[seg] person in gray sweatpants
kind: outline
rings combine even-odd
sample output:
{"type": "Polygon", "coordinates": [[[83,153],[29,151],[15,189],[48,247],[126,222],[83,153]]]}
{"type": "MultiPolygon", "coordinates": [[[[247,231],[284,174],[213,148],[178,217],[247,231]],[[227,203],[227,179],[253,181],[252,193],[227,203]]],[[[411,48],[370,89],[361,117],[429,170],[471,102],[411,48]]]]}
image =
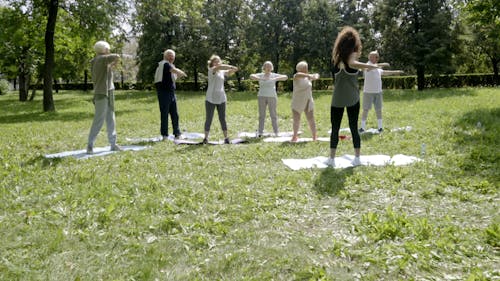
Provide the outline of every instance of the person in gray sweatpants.
{"type": "Polygon", "coordinates": [[[91,68],[92,78],[94,85],[94,95],[93,100],[95,107],[95,113],[88,139],[87,150],[87,154],[93,154],[93,149],[96,138],[103,125],[104,121],[106,121],[106,126],[109,143],[112,151],[119,151],[122,149],[116,144],[117,136],[115,126],[114,97],[114,89],[112,67],[118,63],[120,56],[117,54],[110,54],[110,45],[104,41],[98,41],[94,46],[94,48],[96,55],[91,62],[91,68]]]}

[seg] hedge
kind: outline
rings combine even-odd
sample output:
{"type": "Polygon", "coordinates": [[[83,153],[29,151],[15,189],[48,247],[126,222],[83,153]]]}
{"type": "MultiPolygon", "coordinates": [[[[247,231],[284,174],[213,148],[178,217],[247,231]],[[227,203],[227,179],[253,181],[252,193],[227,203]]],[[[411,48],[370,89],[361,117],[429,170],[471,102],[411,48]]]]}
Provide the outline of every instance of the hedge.
{"type": "MultiPolygon", "coordinates": [[[[488,87],[495,86],[495,78],[493,74],[455,74],[451,75],[426,75],[425,80],[425,88],[449,88],[472,87],[488,87]]],[[[383,76],[382,81],[384,89],[416,89],[417,85],[417,76],[383,76]]],[[[226,89],[230,91],[257,91],[259,82],[251,80],[241,80],[231,79],[226,82],[226,89]]],[[[180,81],[176,83],[177,90],[184,91],[205,91],[207,87],[206,81],[196,83],[193,81],[180,81]]],[[[154,90],[154,85],[149,83],[123,83],[115,82],[115,86],[117,90],[129,90],[133,89],[140,90],[154,90]]],[[[62,90],[92,90],[92,84],[76,83],[63,83],[56,86],[62,90]]],[[[322,78],[313,82],[313,86],[314,90],[325,90],[332,89],[334,84],[334,79],[330,78],[322,78]]],[[[293,87],[293,80],[289,79],[286,81],[281,81],[277,83],[278,91],[292,92],[293,87]]],[[[30,88],[35,87],[42,90],[43,85],[31,85],[30,88]]],[[[362,87],[364,79],[359,77],[360,87],[362,87]]]]}

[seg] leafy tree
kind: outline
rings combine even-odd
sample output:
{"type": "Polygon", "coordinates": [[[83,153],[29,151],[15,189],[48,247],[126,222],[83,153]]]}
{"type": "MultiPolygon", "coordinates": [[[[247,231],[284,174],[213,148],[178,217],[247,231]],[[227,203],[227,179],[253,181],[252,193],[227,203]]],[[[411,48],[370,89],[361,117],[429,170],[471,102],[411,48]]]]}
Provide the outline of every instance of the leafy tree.
{"type": "Polygon", "coordinates": [[[453,44],[455,40],[451,24],[452,20],[451,8],[445,0],[383,0],[377,5],[374,17],[375,29],[382,35],[382,46],[386,53],[386,57],[398,68],[404,68],[411,71],[416,71],[418,89],[423,90],[425,86],[425,73],[448,73],[454,71],[452,62],[453,54],[456,50],[453,44]]]}
{"type": "Polygon", "coordinates": [[[11,78],[19,77],[19,101],[27,101],[28,97],[28,89],[31,77],[36,71],[36,67],[41,61],[40,57],[43,52],[39,30],[43,20],[39,17],[30,16],[37,13],[33,6],[27,6],[22,3],[15,2],[8,7],[0,7],[0,24],[2,27],[0,30],[0,41],[4,42],[0,46],[0,60],[1,72],[11,78]]]}
{"type": "Polygon", "coordinates": [[[268,60],[272,61],[276,72],[294,72],[295,65],[301,55],[293,51],[296,46],[294,40],[297,26],[302,20],[302,4],[306,0],[292,0],[282,1],[265,0],[261,1],[252,1],[253,19],[250,31],[252,34],[249,38],[253,39],[254,45],[250,46],[260,57],[262,61],[268,60]],[[280,71],[281,66],[285,67],[285,71],[280,71]]]}
{"type": "Polygon", "coordinates": [[[328,0],[319,0],[315,1],[309,1],[303,4],[303,20],[297,26],[294,48],[295,56],[299,60],[303,59],[307,61],[310,66],[323,75],[330,74],[331,62],[331,53],[333,44],[340,26],[340,17],[337,5],[328,0]]]}
{"type": "Polygon", "coordinates": [[[134,28],[134,32],[139,35],[138,44],[137,63],[139,64],[138,79],[143,82],[152,82],[157,63],[163,58],[163,51],[167,49],[176,49],[176,45],[180,42],[179,37],[182,21],[186,18],[187,13],[190,9],[188,1],[170,0],[138,0],[135,2],[136,8],[134,28]]]}
{"type": "MultiPolygon", "coordinates": [[[[244,0],[209,0],[205,2],[203,10],[203,16],[208,23],[208,31],[207,36],[208,46],[211,53],[219,55],[223,60],[227,59],[229,64],[245,67],[247,52],[246,28],[250,22],[250,8],[244,0]]],[[[242,70],[236,73],[239,82],[242,77],[242,70]]]]}
{"type": "Polygon", "coordinates": [[[478,47],[480,51],[487,55],[490,61],[495,77],[496,85],[500,84],[499,75],[500,51],[500,4],[498,1],[490,0],[470,0],[465,2],[464,11],[468,22],[471,28],[471,44],[478,47]]]}

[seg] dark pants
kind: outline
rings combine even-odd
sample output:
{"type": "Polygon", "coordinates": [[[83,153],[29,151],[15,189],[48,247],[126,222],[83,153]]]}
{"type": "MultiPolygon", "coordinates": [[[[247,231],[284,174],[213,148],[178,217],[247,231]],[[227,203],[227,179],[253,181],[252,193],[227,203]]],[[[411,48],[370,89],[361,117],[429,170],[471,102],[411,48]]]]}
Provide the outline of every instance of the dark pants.
{"type": "Polygon", "coordinates": [[[215,109],[217,109],[220,124],[221,124],[222,131],[227,131],[226,114],[226,104],[225,102],[221,104],[213,104],[207,101],[205,101],[206,115],[206,119],[204,128],[206,133],[210,131],[210,129],[215,109]]]}
{"type": "Polygon", "coordinates": [[[173,134],[178,137],[181,133],[179,127],[179,118],[178,114],[176,101],[176,97],[174,92],[170,92],[163,90],[157,90],[157,93],[159,104],[161,118],[161,122],[160,131],[162,136],[168,136],[168,115],[170,115],[173,128],[173,134]]]}
{"type": "MultiPolygon", "coordinates": [[[[353,145],[355,149],[361,147],[361,140],[360,136],[358,132],[358,121],[360,108],[360,104],[359,102],[354,105],[347,108],[347,112],[350,130],[352,135],[353,145]]],[[[343,116],[344,111],[344,107],[331,107],[331,119],[332,131],[330,139],[330,148],[336,149],[339,141],[339,132],[341,123],[343,116]]]]}

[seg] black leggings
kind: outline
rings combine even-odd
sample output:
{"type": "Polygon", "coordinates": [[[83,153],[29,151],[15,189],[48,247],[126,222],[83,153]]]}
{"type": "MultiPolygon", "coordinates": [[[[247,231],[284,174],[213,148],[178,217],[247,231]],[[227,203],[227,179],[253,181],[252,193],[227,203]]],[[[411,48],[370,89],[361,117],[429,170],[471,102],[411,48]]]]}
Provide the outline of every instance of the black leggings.
{"type": "MultiPolygon", "coordinates": [[[[347,107],[347,112],[350,130],[352,135],[353,145],[355,149],[361,147],[361,141],[360,136],[358,132],[358,122],[360,107],[360,103],[358,102],[352,106],[347,107]]],[[[339,131],[344,111],[344,107],[335,107],[331,106],[331,119],[332,131],[330,139],[330,149],[336,149],[339,141],[339,131]]]]}

